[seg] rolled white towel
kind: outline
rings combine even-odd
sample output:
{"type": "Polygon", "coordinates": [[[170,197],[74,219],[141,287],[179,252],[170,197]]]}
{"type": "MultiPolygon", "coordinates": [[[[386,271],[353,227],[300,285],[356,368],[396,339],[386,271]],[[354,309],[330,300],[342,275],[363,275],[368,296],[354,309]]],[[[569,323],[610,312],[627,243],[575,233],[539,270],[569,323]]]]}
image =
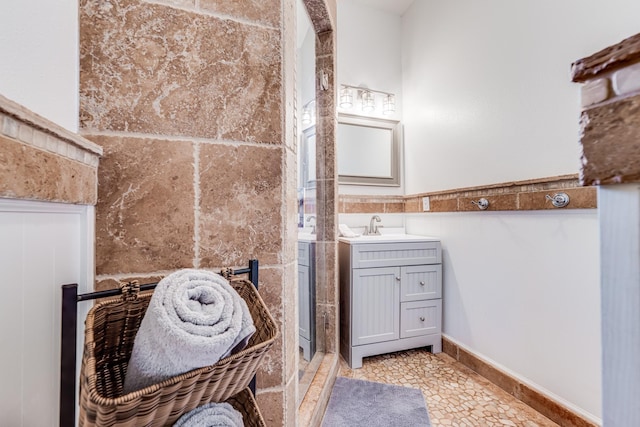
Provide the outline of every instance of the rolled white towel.
{"type": "Polygon", "coordinates": [[[230,284],[220,275],[204,270],[185,269],[177,271],[167,276],[158,283],[136,336],[124,383],[124,392],[128,393],[194,369],[214,364],[222,358],[239,351],[245,347],[250,337],[256,330],[246,303],[230,284]]]}
{"type": "Polygon", "coordinates": [[[180,417],[173,427],[244,427],[242,414],[236,410],[233,406],[225,402],[220,403],[210,403],[196,408],[180,417]]]}
{"type": "Polygon", "coordinates": [[[361,235],[354,232],[345,224],[339,224],[339,233],[341,237],[353,238],[354,237],[358,237],[361,235]]]}

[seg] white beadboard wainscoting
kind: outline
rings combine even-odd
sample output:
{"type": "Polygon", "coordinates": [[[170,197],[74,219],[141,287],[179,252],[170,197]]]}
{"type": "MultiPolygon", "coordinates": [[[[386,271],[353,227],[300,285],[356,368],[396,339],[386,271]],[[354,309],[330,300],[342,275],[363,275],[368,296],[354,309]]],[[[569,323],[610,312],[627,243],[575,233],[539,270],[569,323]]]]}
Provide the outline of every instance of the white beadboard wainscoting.
{"type": "Polygon", "coordinates": [[[640,393],[640,367],[638,363],[638,351],[640,347],[640,331],[638,327],[640,314],[640,184],[626,184],[624,185],[607,185],[598,187],[598,196],[601,203],[599,220],[602,279],[601,291],[602,296],[603,368],[603,426],[640,426],[640,408],[636,402],[640,393]]]}
{"type": "MultiPolygon", "coordinates": [[[[80,293],[91,291],[94,278],[94,206],[0,199],[0,272],[2,291],[0,302],[0,401],[1,425],[15,427],[49,427],[58,425],[59,417],[61,294],[61,284],[78,283],[80,293]]],[[[77,350],[80,361],[83,339],[83,322],[89,307],[81,305],[79,309],[79,326],[77,350]]]]}

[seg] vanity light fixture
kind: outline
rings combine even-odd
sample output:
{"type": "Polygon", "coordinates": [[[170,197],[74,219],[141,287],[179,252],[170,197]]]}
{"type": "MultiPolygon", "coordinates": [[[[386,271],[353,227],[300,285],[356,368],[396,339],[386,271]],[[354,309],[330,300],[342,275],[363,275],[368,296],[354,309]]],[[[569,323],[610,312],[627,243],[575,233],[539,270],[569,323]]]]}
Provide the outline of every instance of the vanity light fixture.
{"type": "Polygon", "coordinates": [[[387,115],[395,112],[395,96],[391,94],[387,94],[383,99],[383,114],[387,115]]]}
{"type": "Polygon", "coordinates": [[[357,94],[356,99],[363,111],[368,113],[373,112],[376,108],[376,106],[382,104],[382,113],[386,115],[395,113],[395,95],[391,93],[371,89],[364,87],[358,87],[342,83],[340,91],[340,98],[339,106],[344,109],[352,109],[355,103],[354,101],[353,92],[355,90],[357,94]],[[377,101],[376,94],[383,95],[382,101],[377,101]]]}
{"type": "Polygon", "coordinates": [[[362,110],[365,112],[371,112],[375,110],[375,99],[374,95],[371,91],[365,90],[362,93],[362,110]]]}
{"type": "Polygon", "coordinates": [[[351,87],[347,86],[343,86],[340,92],[340,102],[339,104],[341,108],[343,108],[348,109],[353,107],[353,95],[351,87]]]}
{"type": "Polygon", "coordinates": [[[308,102],[303,106],[301,118],[301,122],[303,125],[307,125],[313,122],[312,121],[313,104],[315,104],[315,99],[312,99],[312,100],[308,102]]]}
{"type": "Polygon", "coordinates": [[[304,107],[302,114],[301,122],[306,125],[311,123],[311,114],[309,109],[305,108],[304,107]]]}

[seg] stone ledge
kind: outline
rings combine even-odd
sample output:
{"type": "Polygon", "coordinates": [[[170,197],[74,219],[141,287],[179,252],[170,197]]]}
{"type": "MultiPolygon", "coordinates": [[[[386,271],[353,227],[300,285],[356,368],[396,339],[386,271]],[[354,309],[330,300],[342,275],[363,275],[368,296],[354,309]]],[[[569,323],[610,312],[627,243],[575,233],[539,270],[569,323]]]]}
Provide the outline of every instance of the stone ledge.
{"type": "Polygon", "coordinates": [[[57,202],[90,205],[95,205],[97,200],[97,168],[28,145],[7,137],[0,135],[0,198],[8,198],[57,202]]]}
{"type": "Polygon", "coordinates": [[[640,182],[640,144],[637,139],[640,134],[640,121],[638,114],[640,106],[640,33],[572,64],[573,81],[584,82],[581,88],[581,104],[583,110],[580,117],[580,132],[581,158],[580,185],[607,185],[640,182]]]}
{"type": "Polygon", "coordinates": [[[0,198],[9,198],[93,205],[97,203],[97,170],[100,157],[103,152],[100,146],[74,133],[69,131],[22,106],[0,95],[0,161],[0,198]]]}
{"type": "Polygon", "coordinates": [[[571,73],[572,81],[577,82],[583,82],[605,72],[614,70],[631,64],[640,61],[640,33],[626,39],[615,45],[606,48],[588,57],[575,61],[571,67],[571,73]]]}
{"type": "MultiPolygon", "coordinates": [[[[101,156],[103,152],[101,147],[94,143],[62,127],[16,103],[0,95],[0,115],[4,117],[4,123],[1,127],[2,133],[8,137],[17,139],[29,144],[38,145],[38,142],[51,137],[64,142],[96,156],[101,156]]],[[[51,141],[47,141],[46,144],[51,144],[51,141]]]]}

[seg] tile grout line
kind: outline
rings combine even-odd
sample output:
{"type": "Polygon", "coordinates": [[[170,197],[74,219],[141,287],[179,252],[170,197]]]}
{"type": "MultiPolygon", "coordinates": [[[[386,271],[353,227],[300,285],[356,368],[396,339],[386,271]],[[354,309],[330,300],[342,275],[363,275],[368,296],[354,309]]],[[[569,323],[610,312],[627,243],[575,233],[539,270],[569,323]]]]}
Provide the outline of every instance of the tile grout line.
{"type": "Polygon", "coordinates": [[[94,136],[114,137],[138,139],[147,139],[163,141],[196,142],[203,144],[212,144],[232,146],[251,146],[269,148],[280,148],[281,144],[268,142],[257,142],[234,140],[229,140],[204,137],[181,135],[173,135],[157,134],[137,132],[104,130],[95,130],[85,129],[82,134],[84,138],[88,139],[94,136]]]}
{"type": "Polygon", "coordinates": [[[267,25],[262,23],[256,22],[226,14],[220,13],[202,8],[200,4],[200,0],[196,0],[193,7],[179,5],[169,1],[155,0],[145,0],[146,3],[159,6],[163,6],[195,14],[208,16],[222,20],[225,20],[235,22],[239,24],[262,29],[276,31],[280,29],[278,27],[267,25]]]}
{"type": "Polygon", "coordinates": [[[201,197],[200,178],[200,142],[194,142],[194,148],[193,152],[194,156],[194,230],[194,257],[193,262],[194,268],[199,268],[200,264],[200,253],[199,249],[200,239],[200,201],[201,197]]]}

